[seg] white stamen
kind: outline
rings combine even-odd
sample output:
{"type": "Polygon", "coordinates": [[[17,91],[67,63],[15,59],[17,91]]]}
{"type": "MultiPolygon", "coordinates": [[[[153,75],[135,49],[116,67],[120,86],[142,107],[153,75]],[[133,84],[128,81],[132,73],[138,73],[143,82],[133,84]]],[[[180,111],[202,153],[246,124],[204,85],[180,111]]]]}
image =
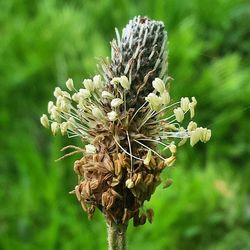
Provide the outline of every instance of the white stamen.
{"type": "Polygon", "coordinates": [[[111,106],[115,108],[116,107],[120,106],[123,102],[123,100],[119,98],[116,98],[111,101],[111,106]]]}
{"type": "Polygon", "coordinates": [[[87,144],[86,146],[85,144],[86,153],[89,154],[95,154],[96,152],[96,147],[95,146],[91,144],[87,144]]]}
{"type": "Polygon", "coordinates": [[[74,84],[72,79],[70,77],[66,82],[66,87],[71,91],[75,90],[74,89],[74,84]]]}
{"type": "Polygon", "coordinates": [[[49,121],[47,115],[43,114],[41,118],[40,119],[41,124],[46,128],[49,128],[49,121]]]}
{"type": "Polygon", "coordinates": [[[155,78],[155,79],[152,83],[153,86],[155,90],[159,92],[161,95],[165,90],[165,85],[163,81],[159,78],[155,78]]]}

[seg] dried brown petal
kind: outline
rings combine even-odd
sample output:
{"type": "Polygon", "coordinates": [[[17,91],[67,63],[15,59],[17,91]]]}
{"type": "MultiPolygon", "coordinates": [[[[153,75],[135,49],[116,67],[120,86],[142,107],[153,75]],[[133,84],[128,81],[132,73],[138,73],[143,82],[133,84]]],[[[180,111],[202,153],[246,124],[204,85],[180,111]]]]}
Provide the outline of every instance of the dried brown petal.
{"type": "Polygon", "coordinates": [[[152,174],[148,174],[144,180],[144,182],[147,186],[151,185],[152,181],[153,183],[154,175],[152,174]]]}
{"type": "Polygon", "coordinates": [[[173,181],[172,179],[166,179],[168,180],[164,183],[163,188],[167,188],[172,185],[173,181]]]}
{"type": "Polygon", "coordinates": [[[92,179],[90,182],[90,189],[93,190],[97,189],[99,185],[99,181],[96,179],[92,179]]]}
{"type": "Polygon", "coordinates": [[[142,174],[140,171],[136,176],[136,178],[134,182],[135,184],[135,186],[139,184],[142,180],[142,174]]]}
{"type": "Polygon", "coordinates": [[[140,225],[144,225],[146,223],[146,219],[147,219],[146,215],[144,213],[140,216],[139,223],[140,225]]]}
{"type": "Polygon", "coordinates": [[[83,210],[87,212],[87,207],[84,201],[82,199],[81,202],[80,202],[83,209],[83,210]]]}
{"type": "Polygon", "coordinates": [[[154,217],[154,213],[153,209],[148,209],[147,208],[146,213],[149,223],[152,223],[154,217]]]}
{"type": "Polygon", "coordinates": [[[128,209],[126,208],[125,207],[124,212],[122,219],[122,223],[125,224],[130,218],[130,213],[128,209]]]}
{"type": "Polygon", "coordinates": [[[133,218],[133,225],[136,226],[140,225],[140,223],[139,212],[136,212],[133,218]]]}
{"type": "Polygon", "coordinates": [[[113,178],[111,183],[110,186],[113,187],[114,187],[120,184],[120,183],[119,179],[115,178],[113,178]]]}
{"type": "Polygon", "coordinates": [[[115,171],[115,175],[118,176],[120,175],[122,167],[118,159],[117,161],[116,159],[115,164],[115,168],[114,166],[115,171]]]}
{"type": "Polygon", "coordinates": [[[81,194],[79,190],[79,186],[78,184],[75,188],[75,193],[78,200],[79,202],[81,199],[81,194]]]}

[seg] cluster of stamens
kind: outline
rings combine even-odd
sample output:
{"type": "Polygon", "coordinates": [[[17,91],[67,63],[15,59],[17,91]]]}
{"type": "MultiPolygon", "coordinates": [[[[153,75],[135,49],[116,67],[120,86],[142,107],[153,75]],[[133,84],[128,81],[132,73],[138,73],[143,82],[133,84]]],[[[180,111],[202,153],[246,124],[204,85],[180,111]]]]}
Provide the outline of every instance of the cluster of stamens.
{"type": "Polygon", "coordinates": [[[185,128],[181,125],[189,112],[191,120],[194,116],[197,102],[195,98],[182,97],[179,102],[171,103],[170,95],[165,83],[159,78],[155,78],[152,83],[153,92],[144,97],[145,101],[139,108],[128,106],[130,101],[127,97],[131,86],[131,80],[125,76],[115,77],[109,81],[103,79],[99,74],[90,79],[84,79],[82,88],[76,90],[72,78],[66,82],[67,92],[56,86],[54,94],[57,101],[48,103],[48,115],[42,114],[41,121],[43,126],[51,129],[53,136],[59,132],[70,137],[79,137],[85,145],[84,148],[68,146],[63,149],[71,148],[76,150],[62,157],[68,156],[77,153],[83,153],[83,158],[75,162],[74,169],[79,177],[79,181],[74,191],[83,208],[91,218],[96,207],[104,213],[110,223],[127,223],[130,218],[134,218],[134,224],[144,224],[146,216],[150,222],[152,218],[152,210],[139,214],[145,200],[149,200],[156,187],[161,182],[160,174],[164,168],[172,165],[176,159],[177,146],[182,146],[189,138],[191,146],[195,145],[198,141],[207,142],[211,136],[211,131],[206,128],[198,127],[195,122],[190,121],[185,128]]]}

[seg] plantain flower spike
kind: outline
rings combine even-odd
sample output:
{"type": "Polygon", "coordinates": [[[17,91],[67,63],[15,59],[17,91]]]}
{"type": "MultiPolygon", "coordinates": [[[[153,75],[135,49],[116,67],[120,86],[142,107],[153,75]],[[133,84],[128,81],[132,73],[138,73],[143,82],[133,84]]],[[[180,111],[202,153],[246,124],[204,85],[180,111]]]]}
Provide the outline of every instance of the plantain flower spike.
{"type": "Polygon", "coordinates": [[[169,82],[170,78],[167,73],[167,35],[163,22],[152,20],[147,17],[137,16],[128,23],[120,34],[116,29],[116,37],[111,44],[111,60],[101,59],[98,68],[101,74],[89,79],[84,79],[80,89],[76,89],[77,84],[71,79],[67,80],[66,86],[70,93],[56,86],[54,93],[55,100],[48,103],[48,115],[42,115],[41,122],[44,127],[51,129],[53,136],[59,133],[71,137],[79,137],[83,147],[69,146],[65,147],[75,149],[61,158],[81,152],[82,157],[74,163],[74,170],[79,179],[74,191],[79,202],[91,219],[96,209],[101,211],[109,224],[126,225],[132,219],[135,226],[146,223],[146,218],[151,224],[153,211],[143,214],[143,208],[145,201],[149,201],[156,188],[161,182],[161,174],[164,169],[172,165],[176,160],[179,146],[184,144],[188,140],[192,146],[199,142],[207,142],[211,136],[211,130],[197,126],[196,122],[187,119],[195,117],[196,98],[183,97],[179,102],[172,102],[170,97],[169,82]]]}

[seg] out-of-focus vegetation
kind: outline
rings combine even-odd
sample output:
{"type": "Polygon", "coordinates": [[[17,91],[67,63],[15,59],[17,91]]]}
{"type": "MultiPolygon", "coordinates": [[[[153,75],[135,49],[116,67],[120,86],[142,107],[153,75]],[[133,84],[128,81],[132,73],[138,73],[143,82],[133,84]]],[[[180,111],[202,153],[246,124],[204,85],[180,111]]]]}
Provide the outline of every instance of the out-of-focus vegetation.
{"type": "Polygon", "coordinates": [[[197,122],[213,130],[212,140],[206,145],[199,144],[191,149],[187,144],[180,150],[177,164],[164,174],[174,179],[174,185],[165,191],[159,186],[154,197],[144,206],[155,208],[155,219],[152,225],[148,224],[137,228],[129,227],[128,240],[128,249],[159,250],[203,249],[220,250],[250,250],[250,114],[250,2],[245,0],[143,0],[139,1],[125,0],[96,0],[72,1],[49,0],[29,1],[9,0],[0,2],[0,129],[0,249],[8,250],[47,249],[106,249],[106,237],[105,224],[99,212],[90,223],[74,197],[67,194],[72,190],[77,180],[72,170],[73,158],[55,163],[55,159],[61,156],[59,148],[73,142],[58,136],[54,138],[39,124],[39,116],[46,111],[47,103],[51,98],[54,86],[63,85],[69,76],[80,84],[83,77],[93,76],[98,57],[109,56],[109,42],[114,35],[114,27],[122,28],[133,15],[147,15],[155,19],[164,21],[169,35],[169,74],[175,79],[171,86],[172,96],[175,100],[181,96],[196,96],[198,101],[197,122]]]}

